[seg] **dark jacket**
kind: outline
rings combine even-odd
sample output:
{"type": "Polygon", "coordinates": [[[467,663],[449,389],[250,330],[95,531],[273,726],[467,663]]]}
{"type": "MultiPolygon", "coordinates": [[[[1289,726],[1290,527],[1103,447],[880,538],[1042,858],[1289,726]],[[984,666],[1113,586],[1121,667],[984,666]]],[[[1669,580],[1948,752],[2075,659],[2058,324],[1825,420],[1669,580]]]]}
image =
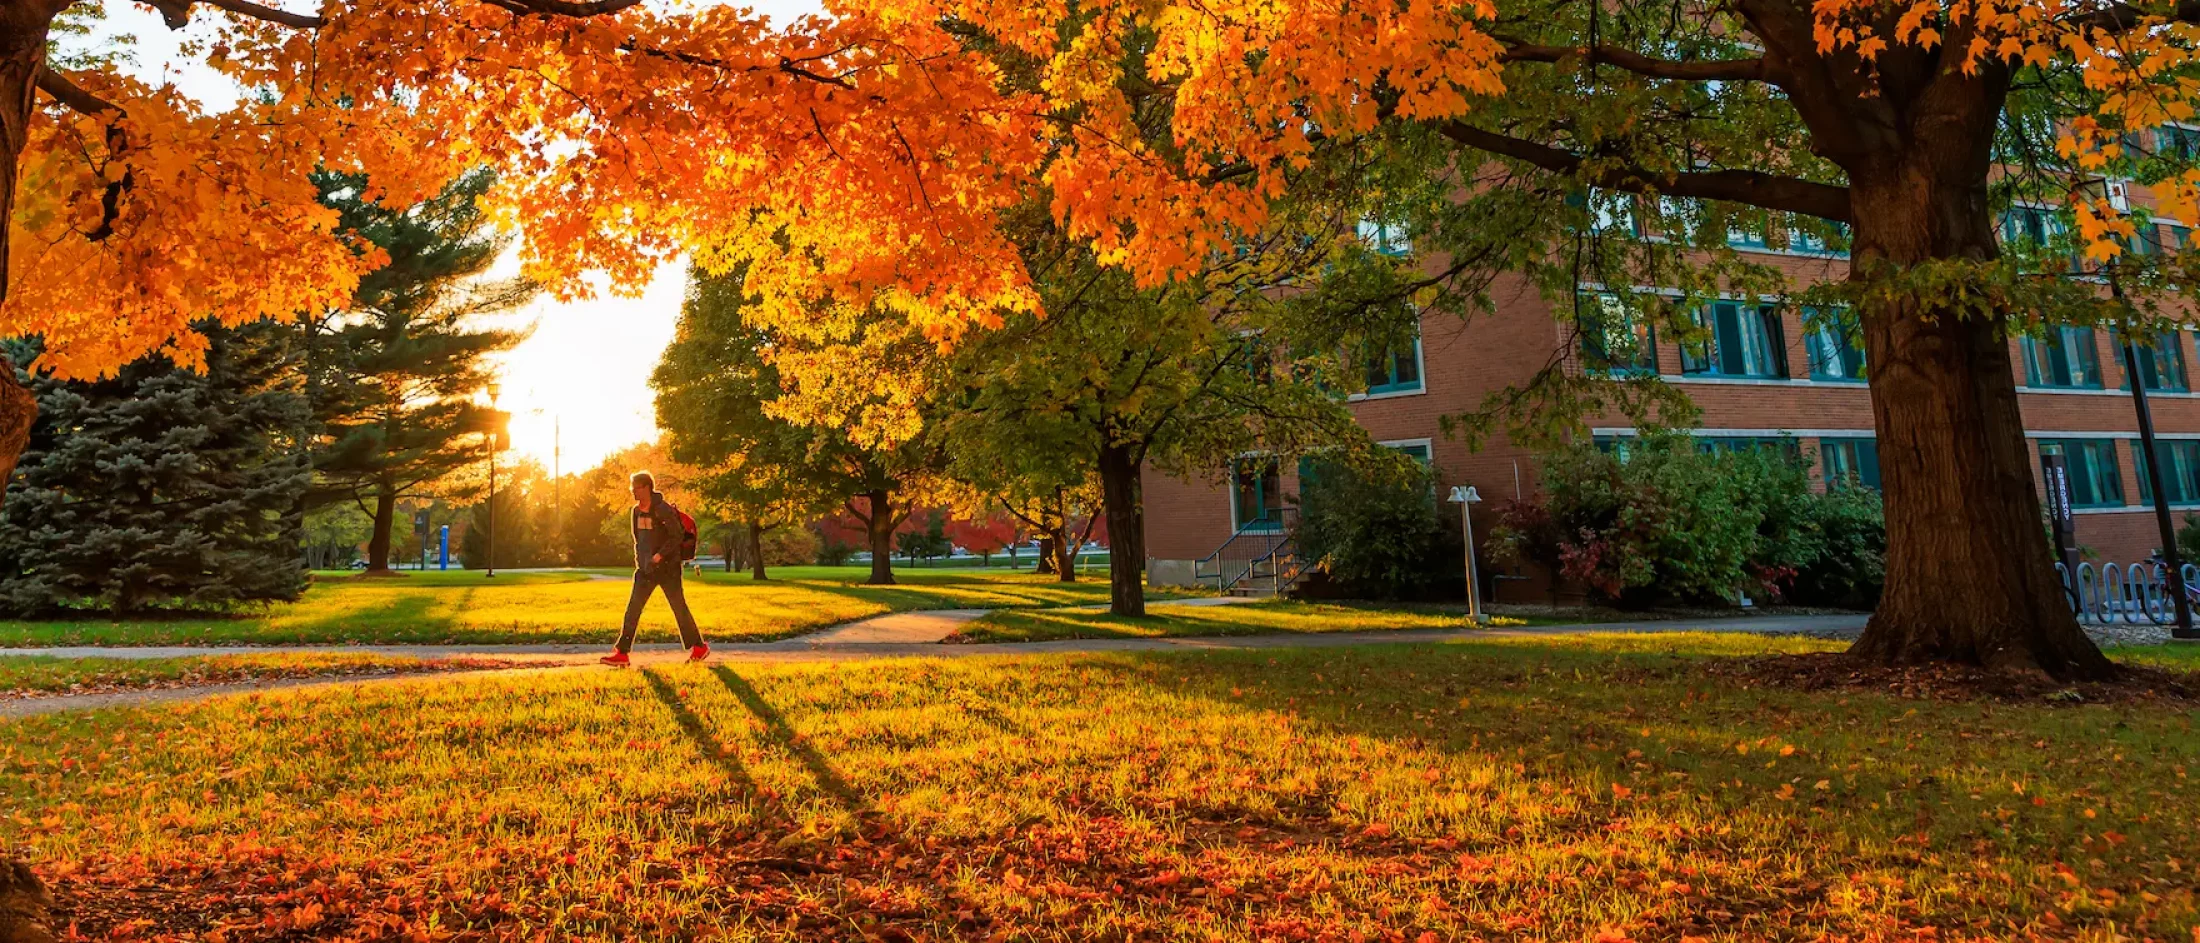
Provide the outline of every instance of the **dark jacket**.
{"type": "Polygon", "coordinates": [[[637,506],[630,509],[630,529],[632,533],[636,569],[654,575],[669,571],[676,572],[681,564],[683,531],[678,513],[662,494],[653,492],[650,509],[646,514],[637,506]],[[652,555],[661,555],[661,562],[651,563],[652,555]]]}

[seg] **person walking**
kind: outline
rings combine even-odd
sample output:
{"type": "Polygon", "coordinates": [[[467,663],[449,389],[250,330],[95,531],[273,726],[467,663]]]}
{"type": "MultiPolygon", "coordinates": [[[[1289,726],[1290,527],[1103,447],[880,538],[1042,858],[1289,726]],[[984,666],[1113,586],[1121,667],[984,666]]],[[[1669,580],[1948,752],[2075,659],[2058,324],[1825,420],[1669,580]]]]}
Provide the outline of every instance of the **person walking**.
{"type": "Polygon", "coordinates": [[[620,636],[613,653],[599,660],[606,665],[628,666],[642,611],[652,592],[661,588],[674,614],[684,644],[689,650],[689,662],[702,662],[710,653],[685,600],[681,577],[685,529],[679,512],[655,489],[653,475],[647,471],[638,471],[629,476],[635,503],[630,515],[636,570],[620,636]]]}

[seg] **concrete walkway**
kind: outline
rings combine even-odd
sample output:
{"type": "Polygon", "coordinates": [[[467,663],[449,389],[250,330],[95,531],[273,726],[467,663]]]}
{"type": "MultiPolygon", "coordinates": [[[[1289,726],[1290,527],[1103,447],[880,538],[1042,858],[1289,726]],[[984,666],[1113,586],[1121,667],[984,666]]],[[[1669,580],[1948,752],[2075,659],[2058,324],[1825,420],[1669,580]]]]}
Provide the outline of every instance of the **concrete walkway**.
{"type": "MultiPolygon", "coordinates": [[[[1433,644],[1495,638],[1597,633],[1645,633],[1708,631],[1847,636],[1862,631],[1865,615],[1750,617],[1577,624],[1493,629],[1423,630],[1215,637],[1081,639],[1016,643],[940,644],[940,639],[983,614],[984,610],[940,610],[893,614],[864,620],[811,636],[766,643],[730,643],[714,647],[711,661],[744,664],[830,661],[873,658],[1007,656],[1115,652],[1226,650],[1320,649],[1383,644],[1433,644]]],[[[595,670],[602,645],[535,645],[478,644],[474,645],[270,646],[0,649],[0,656],[151,658],[282,652],[353,652],[425,658],[482,657],[534,664],[528,668],[490,670],[595,670]]],[[[196,687],[0,700],[0,719],[72,711],[189,701],[223,695],[326,686],[404,683],[483,671],[384,676],[287,679],[196,687]]],[[[668,666],[684,662],[687,654],[675,644],[638,645],[633,653],[637,666],[668,666]]],[[[1227,601],[1201,598],[1165,604],[1222,605],[1227,601]]]]}

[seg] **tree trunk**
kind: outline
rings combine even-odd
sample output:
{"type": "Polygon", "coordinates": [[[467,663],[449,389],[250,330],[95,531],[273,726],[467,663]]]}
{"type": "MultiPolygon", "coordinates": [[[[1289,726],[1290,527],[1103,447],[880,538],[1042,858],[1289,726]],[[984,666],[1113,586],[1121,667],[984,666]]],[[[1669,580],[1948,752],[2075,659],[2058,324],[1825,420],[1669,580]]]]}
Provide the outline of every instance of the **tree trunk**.
{"type": "Polygon", "coordinates": [[[759,522],[752,520],[748,522],[749,550],[751,574],[753,581],[763,581],[767,580],[762,537],[764,530],[759,522]]]}
{"type": "Polygon", "coordinates": [[[1037,558],[1034,573],[1043,575],[1056,572],[1055,561],[1054,538],[1049,534],[1038,537],[1037,558]]]}
{"type": "Polygon", "coordinates": [[[1058,582],[1067,583],[1074,582],[1076,578],[1076,551],[1073,547],[1066,515],[1063,519],[1064,523],[1056,529],[1050,541],[1054,558],[1053,572],[1058,578],[1058,582]]]}
{"type": "Polygon", "coordinates": [[[0,356],[0,494],[4,492],[21,455],[27,448],[37,413],[36,395],[17,381],[15,366],[4,356],[0,356]]]}
{"type": "MultiPolygon", "coordinates": [[[[1851,654],[1885,664],[1954,662],[2007,670],[2040,671],[2064,680],[2111,678],[2117,670],[2079,627],[2062,594],[2046,538],[2009,355],[2006,315],[1953,310],[1948,294],[1870,302],[1860,311],[1880,459],[1888,543],[1884,596],[1851,654]]],[[[1856,230],[1855,278],[1867,278],[1880,265],[1904,270],[1935,259],[1991,260],[1997,255],[1983,165],[1958,177],[1931,165],[1851,178],[1856,230]]]]}
{"type": "Polygon", "coordinates": [[[895,585],[892,569],[894,518],[890,491],[881,489],[870,492],[866,495],[868,506],[867,535],[871,559],[871,572],[866,584],[871,585],[895,585]]]}
{"type": "Polygon", "coordinates": [[[369,543],[367,572],[388,572],[394,532],[396,494],[395,489],[383,484],[376,491],[373,528],[369,543]]]}
{"type": "MultiPolygon", "coordinates": [[[[35,103],[37,73],[44,65],[48,29],[55,12],[47,3],[10,0],[0,4],[0,303],[4,303],[8,294],[9,240],[20,167],[19,160],[28,143],[28,129],[35,103]]],[[[27,443],[37,409],[36,398],[16,380],[13,364],[0,356],[0,492],[4,490],[27,443]]]]}
{"type": "Polygon", "coordinates": [[[1128,445],[1108,445],[1101,449],[1098,459],[1110,549],[1111,613],[1117,616],[1144,616],[1142,483],[1140,462],[1128,445]]]}

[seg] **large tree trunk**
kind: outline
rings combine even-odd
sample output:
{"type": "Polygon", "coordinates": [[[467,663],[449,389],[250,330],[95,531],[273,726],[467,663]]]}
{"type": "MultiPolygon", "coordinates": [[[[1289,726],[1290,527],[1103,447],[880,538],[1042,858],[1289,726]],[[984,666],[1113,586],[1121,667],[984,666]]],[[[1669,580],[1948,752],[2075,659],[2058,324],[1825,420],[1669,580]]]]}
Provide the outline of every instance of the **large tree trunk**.
{"type": "Polygon", "coordinates": [[[0,492],[4,492],[21,455],[28,447],[31,430],[37,416],[37,402],[35,395],[17,381],[15,366],[4,356],[0,356],[0,492]]]}
{"type": "MultiPolygon", "coordinates": [[[[20,156],[27,145],[29,124],[33,112],[37,74],[44,62],[47,30],[54,13],[47,3],[0,0],[0,303],[5,301],[8,291],[9,236],[18,181],[20,156]]],[[[27,448],[30,429],[36,415],[36,399],[16,379],[12,363],[0,356],[0,490],[4,490],[23,451],[27,448]]]]}
{"type": "MultiPolygon", "coordinates": [[[[1866,305],[1860,313],[1877,431],[1888,539],[1885,593],[1852,654],[1883,663],[1955,662],[2008,670],[2041,671],[2061,679],[2109,678],[2117,670],[2082,631],[2064,600],[2044,532],[2008,349],[2006,313],[1959,312],[1938,296],[1897,298],[1866,305]]],[[[1987,128],[1974,155],[1928,155],[1881,174],[1853,176],[1852,197],[1856,219],[1855,278],[1867,278],[1881,265],[1907,270],[1935,259],[1992,260],[1997,251],[1985,182],[1987,128]]]]}
{"type": "Polygon", "coordinates": [[[1039,575],[1052,574],[1056,571],[1055,562],[1056,558],[1054,537],[1050,534],[1038,537],[1037,558],[1034,573],[1039,575]]]}
{"type": "Polygon", "coordinates": [[[895,526],[891,492],[884,489],[869,492],[866,496],[868,507],[867,536],[871,559],[871,573],[866,583],[870,585],[894,585],[895,581],[892,570],[893,539],[895,526]]]}
{"type": "Polygon", "coordinates": [[[394,488],[385,485],[377,488],[373,525],[369,543],[367,572],[388,572],[392,549],[396,508],[396,496],[394,488]]]}
{"type": "Polygon", "coordinates": [[[751,574],[753,581],[763,581],[768,580],[763,549],[763,537],[764,529],[758,521],[752,519],[747,525],[751,574]]]}
{"type": "Polygon", "coordinates": [[[1141,468],[1139,459],[1128,445],[1109,445],[1102,448],[1098,457],[1098,469],[1101,479],[1110,550],[1111,613],[1117,616],[1142,616],[1146,614],[1143,590],[1143,532],[1141,468]]]}

